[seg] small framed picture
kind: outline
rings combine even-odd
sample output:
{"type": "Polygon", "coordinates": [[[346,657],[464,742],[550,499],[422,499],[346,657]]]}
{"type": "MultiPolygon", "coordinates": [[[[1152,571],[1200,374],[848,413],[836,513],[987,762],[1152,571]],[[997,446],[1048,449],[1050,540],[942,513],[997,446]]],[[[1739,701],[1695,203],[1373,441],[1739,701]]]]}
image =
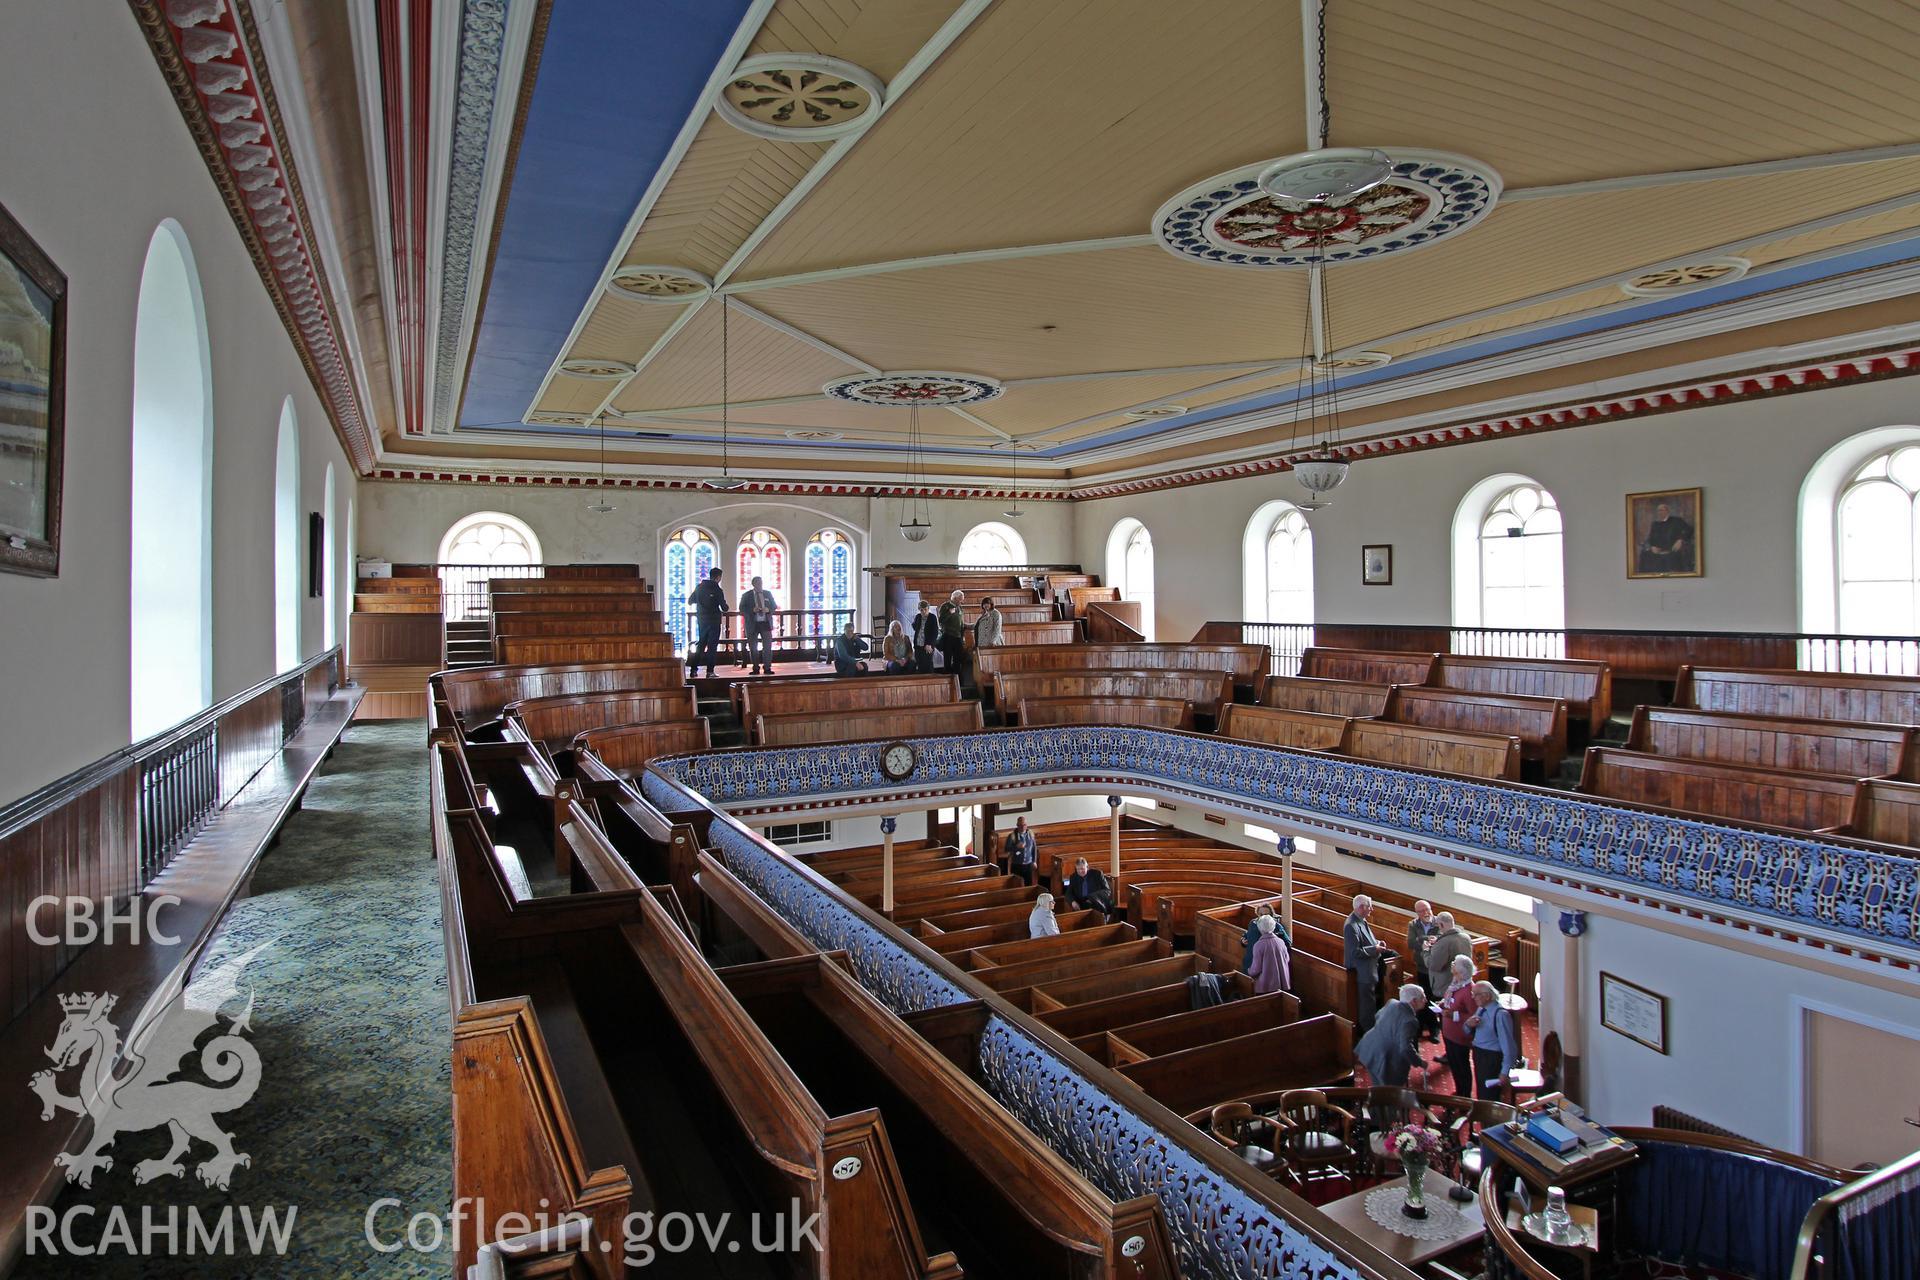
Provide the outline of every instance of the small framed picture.
{"type": "Polygon", "coordinates": [[[4,207],[0,207],[0,570],[34,576],[57,577],[59,566],[64,430],[64,394],[67,279],[4,207]]]}
{"type": "Polygon", "coordinates": [[[1627,554],[1628,578],[1701,577],[1704,573],[1703,544],[1703,489],[1693,488],[1628,494],[1626,498],[1627,554]]]}
{"type": "Polygon", "coordinates": [[[1393,580],[1393,548],[1391,544],[1369,544],[1363,546],[1363,562],[1362,585],[1391,585],[1393,580]]]}
{"type": "Polygon", "coordinates": [[[1602,970],[1600,976],[1602,1025],[1662,1054],[1667,1054],[1667,998],[1602,970]]]}

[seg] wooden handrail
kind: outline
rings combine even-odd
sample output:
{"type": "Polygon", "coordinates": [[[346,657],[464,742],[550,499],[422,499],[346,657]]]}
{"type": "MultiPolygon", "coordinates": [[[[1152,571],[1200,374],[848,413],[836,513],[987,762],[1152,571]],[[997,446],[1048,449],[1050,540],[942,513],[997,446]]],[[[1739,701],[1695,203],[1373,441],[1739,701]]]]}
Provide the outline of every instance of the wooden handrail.
{"type": "Polygon", "coordinates": [[[1808,1280],[1816,1263],[1824,1267],[1824,1258],[1815,1252],[1820,1232],[1828,1221],[1843,1205],[1869,1194],[1891,1182],[1905,1178],[1914,1178],[1914,1186],[1920,1186],[1920,1151],[1915,1151],[1890,1165],[1867,1174],[1829,1192],[1816,1200],[1805,1215],[1797,1237],[1794,1262],[1788,1280],[1808,1280]]]}

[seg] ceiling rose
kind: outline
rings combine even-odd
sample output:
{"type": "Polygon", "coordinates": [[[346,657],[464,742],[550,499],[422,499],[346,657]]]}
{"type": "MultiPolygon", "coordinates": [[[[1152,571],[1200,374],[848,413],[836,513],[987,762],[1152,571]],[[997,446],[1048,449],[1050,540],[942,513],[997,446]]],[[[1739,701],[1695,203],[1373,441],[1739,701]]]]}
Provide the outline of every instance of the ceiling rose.
{"type": "Polygon", "coordinates": [[[943,372],[913,371],[892,373],[859,375],[840,379],[824,384],[823,393],[830,398],[860,404],[904,408],[919,406],[948,407],[978,403],[1001,395],[1004,387],[998,380],[980,375],[943,372]]]}
{"type": "Polygon", "coordinates": [[[589,421],[588,414],[537,410],[526,414],[525,421],[529,424],[562,425],[584,425],[589,421]]]}
{"type": "Polygon", "coordinates": [[[785,432],[786,436],[791,439],[803,441],[829,441],[844,439],[844,432],[836,430],[820,429],[792,429],[785,432]]]}
{"type": "Polygon", "coordinates": [[[1180,257],[1221,266],[1307,269],[1316,257],[1329,265],[1414,249],[1463,231],[1485,217],[1498,200],[1502,181],[1492,169],[1464,157],[1436,152],[1392,150],[1390,172],[1381,182],[1357,194],[1321,201],[1276,197],[1263,188],[1263,180],[1286,172],[1292,159],[1251,165],[1194,185],[1165,203],[1155,216],[1152,231],[1163,247],[1180,257]]]}
{"type": "Polygon", "coordinates": [[[637,370],[634,364],[618,360],[585,358],[562,361],[560,371],[571,376],[592,380],[617,380],[629,377],[637,370]]]}
{"type": "Polygon", "coordinates": [[[665,265],[648,264],[624,266],[615,271],[605,286],[608,292],[620,297],[643,302],[676,304],[703,298],[712,291],[712,281],[706,275],[688,268],[665,265]]]}
{"type": "Polygon", "coordinates": [[[869,124],[884,100],[884,86],[877,76],[845,60],[815,54],[769,53],[745,59],[715,99],[714,108],[720,116],[735,127],[759,137],[789,141],[825,140],[844,136],[869,124]]]}
{"type": "Polygon", "coordinates": [[[1153,419],[1178,417],[1190,411],[1185,406],[1174,404],[1162,404],[1127,412],[1124,416],[1135,419],[1153,419]]]}
{"type": "Polygon", "coordinates": [[[1622,283],[1621,290],[1630,296],[1640,297],[1663,296],[1690,291],[1739,279],[1751,269],[1750,261],[1742,257],[1723,256],[1664,266],[1644,272],[1622,283]]]}
{"type": "Polygon", "coordinates": [[[1374,350],[1357,350],[1330,354],[1317,362],[1321,368],[1336,370],[1351,370],[1371,368],[1385,365],[1393,359],[1389,352],[1374,350]]]}

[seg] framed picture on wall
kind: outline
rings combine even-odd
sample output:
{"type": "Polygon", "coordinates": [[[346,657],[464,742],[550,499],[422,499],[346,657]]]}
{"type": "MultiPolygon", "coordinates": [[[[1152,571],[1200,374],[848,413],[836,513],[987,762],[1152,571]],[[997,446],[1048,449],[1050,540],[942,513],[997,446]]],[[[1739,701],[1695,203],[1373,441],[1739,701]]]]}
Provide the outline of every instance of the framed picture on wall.
{"type": "Polygon", "coordinates": [[[308,587],[307,594],[309,598],[321,598],[324,594],[325,566],[325,525],[323,513],[309,512],[308,523],[308,587]]]}
{"type": "Polygon", "coordinates": [[[1626,498],[1628,578],[1700,577],[1704,575],[1702,488],[1692,488],[1629,494],[1626,498]]]}
{"type": "Polygon", "coordinates": [[[64,392],[67,279],[4,207],[0,205],[0,570],[49,578],[58,574],[64,437],[64,392]]]}
{"type": "Polygon", "coordinates": [[[1604,971],[1601,976],[1601,1025],[1662,1054],[1667,1054],[1667,998],[1604,971]]]}
{"type": "Polygon", "coordinates": [[[1391,585],[1393,580],[1393,548],[1391,544],[1369,544],[1363,546],[1363,559],[1362,582],[1364,586],[1391,585]]]}

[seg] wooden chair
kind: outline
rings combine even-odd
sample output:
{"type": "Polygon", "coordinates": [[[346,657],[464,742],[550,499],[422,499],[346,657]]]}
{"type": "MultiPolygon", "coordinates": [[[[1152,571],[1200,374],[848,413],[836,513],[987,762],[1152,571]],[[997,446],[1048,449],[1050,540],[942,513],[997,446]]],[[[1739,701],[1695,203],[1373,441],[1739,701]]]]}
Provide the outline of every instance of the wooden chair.
{"type": "Polygon", "coordinates": [[[1259,1114],[1246,1102],[1235,1101],[1220,1104],[1211,1110],[1208,1128],[1213,1137],[1256,1169],[1266,1173],[1271,1171],[1277,1160],[1275,1149],[1279,1127],[1274,1119],[1259,1114]]]}
{"type": "Polygon", "coordinates": [[[1476,1186],[1485,1164],[1478,1138],[1481,1130],[1517,1119],[1520,1113],[1516,1107],[1501,1102],[1475,1099],[1451,1125],[1451,1153],[1458,1180],[1469,1186],[1476,1186]]]}
{"type": "Polygon", "coordinates": [[[1425,1124],[1430,1124],[1433,1118],[1422,1105],[1416,1092],[1410,1088],[1390,1086],[1375,1086],[1368,1091],[1364,1107],[1364,1120],[1367,1133],[1367,1147],[1371,1162],[1370,1172],[1377,1176],[1390,1176],[1400,1168],[1399,1157],[1386,1149],[1386,1134],[1418,1118],[1425,1124]]]}
{"type": "Polygon", "coordinates": [[[1542,1042],[1541,1072],[1543,1079],[1541,1093],[1560,1092],[1563,1087],[1563,1048],[1558,1032],[1548,1032],[1542,1042]]]}
{"type": "Polygon", "coordinates": [[[1353,1142],[1356,1119],[1352,1113],[1332,1103],[1322,1090],[1302,1089],[1288,1091],[1280,1097],[1277,1116],[1282,1126],[1275,1132],[1275,1153],[1282,1173],[1303,1189],[1311,1182],[1353,1177],[1357,1155],[1353,1142]]]}

